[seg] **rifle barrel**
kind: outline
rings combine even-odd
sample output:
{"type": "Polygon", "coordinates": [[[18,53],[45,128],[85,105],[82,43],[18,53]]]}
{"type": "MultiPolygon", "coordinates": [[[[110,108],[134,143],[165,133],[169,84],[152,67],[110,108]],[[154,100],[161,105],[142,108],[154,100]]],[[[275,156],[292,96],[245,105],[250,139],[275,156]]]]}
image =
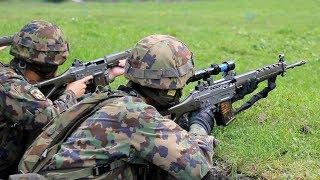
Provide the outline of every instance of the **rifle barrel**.
{"type": "Polygon", "coordinates": [[[118,60],[125,59],[130,55],[131,51],[131,49],[127,49],[127,50],[117,53],[111,54],[112,55],[107,55],[101,58],[96,59],[88,62],[88,63],[97,62],[103,62],[103,61],[107,62],[108,66],[108,68],[110,68],[114,67],[118,65],[118,60]]]}
{"type": "Polygon", "coordinates": [[[287,66],[286,69],[289,69],[299,66],[306,64],[306,61],[304,60],[297,62],[293,64],[287,66]]]}

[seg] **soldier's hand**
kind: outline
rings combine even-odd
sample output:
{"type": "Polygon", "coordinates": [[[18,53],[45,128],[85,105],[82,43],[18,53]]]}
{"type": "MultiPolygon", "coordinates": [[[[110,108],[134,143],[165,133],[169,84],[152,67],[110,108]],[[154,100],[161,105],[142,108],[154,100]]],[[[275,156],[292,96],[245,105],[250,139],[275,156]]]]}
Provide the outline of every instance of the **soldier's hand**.
{"type": "Polygon", "coordinates": [[[123,60],[119,60],[118,66],[115,67],[110,69],[109,72],[109,79],[111,80],[118,76],[123,75],[124,73],[124,68],[126,60],[124,58],[123,60]]]}
{"type": "Polygon", "coordinates": [[[92,79],[93,79],[93,76],[88,76],[84,78],[71,83],[67,85],[66,90],[70,90],[70,91],[74,92],[75,96],[78,98],[79,98],[84,95],[86,88],[87,87],[86,82],[87,82],[92,79]]]}
{"type": "Polygon", "coordinates": [[[189,119],[188,123],[189,127],[189,129],[192,124],[198,124],[203,127],[207,134],[210,134],[212,129],[214,125],[214,116],[212,107],[208,107],[204,108],[194,111],[189,114],[189,119]]]}

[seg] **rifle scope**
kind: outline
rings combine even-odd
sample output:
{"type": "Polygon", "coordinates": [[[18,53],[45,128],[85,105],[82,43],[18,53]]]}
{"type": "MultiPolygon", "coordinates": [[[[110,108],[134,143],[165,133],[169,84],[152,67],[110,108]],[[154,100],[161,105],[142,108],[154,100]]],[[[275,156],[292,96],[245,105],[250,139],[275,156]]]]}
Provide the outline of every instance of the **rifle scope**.
{"type": "Polygon", "coordinates": [[[209,68],[201,70],[196,71],[194,76],[193,76],[188,79],[187,84],[191,82],[194,82],[203,79],[205,80],[206,79],[213,75],[217,75],[221,72],[227,72],[235,69],[235,63],[232,61],[226,61],[219,65],[217,64],[212,64],[209,68]]]}

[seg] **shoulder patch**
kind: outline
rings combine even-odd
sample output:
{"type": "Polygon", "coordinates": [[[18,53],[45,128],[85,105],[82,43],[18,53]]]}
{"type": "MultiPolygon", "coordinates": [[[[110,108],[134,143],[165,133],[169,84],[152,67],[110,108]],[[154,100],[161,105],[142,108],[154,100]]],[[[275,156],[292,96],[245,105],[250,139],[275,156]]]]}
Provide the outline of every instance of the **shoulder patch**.
{"type": "Polygon", "coordinates": [[[48,100],[46,98],[40,90],[36,88],[37,89],[32,89],[30,92],[30,93],[34,98],[38,100],[44,101],[48,100]]]}

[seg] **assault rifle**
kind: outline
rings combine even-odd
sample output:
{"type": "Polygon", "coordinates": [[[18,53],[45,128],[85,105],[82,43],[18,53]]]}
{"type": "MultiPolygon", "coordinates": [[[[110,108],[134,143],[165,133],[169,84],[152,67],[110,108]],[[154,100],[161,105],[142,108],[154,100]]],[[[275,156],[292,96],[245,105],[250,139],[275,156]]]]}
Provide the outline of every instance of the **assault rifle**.
{"type": "Polygon", "coordinates": [[[273,90],[276,86],[276,79],[278,75],[284,76],[286,71],[287,70],[299,66],[304,65],[306,61],[300,61],[290,65],[286,64],[283,54],[279,54],[279,63],[272,64],[259,69],[242,74],[236,76],[234,70],[235,66],[232,61],[226,62],[220,65],[212,65],[210,68],[196,72],[194,76],[189,79],[188,83],[191,82],[198,81],[198,83],[195,87],[195,89],[185,100],[169,109],[168,112],[176,117],[176,119],[187,112],[191,112],[200,108],[211,107],[215,116],[216,124],[225,126],[231,122],[235,117],[235,115],[251,107],[255,103],[261,99],[267,97],[269,92],[273,90]],[[243,99],[245,95],[252,93],[257,88],[259,83],[264,81],[267,81],[268,86],[256,94],[248,101],[238,108],[234,110],[232,106],[232,103],[237,101],[243,99]],[[215,81],[209,76],[219,74],[220,72],[224,73],[224,78],[215,81]]]}
{"type": "Polygon", "coordinates": [[[103,87],[109,84],[110,82],[109,78],[108,69],[117,66],[120,60],[127,58],[129,56],[131,49],[122,52],[113,54],[88,62],[84,63],[77,59],[75,59],[71,67],[65,72],[59,76],[38,83],[34,85],[39,88],[43,92],[45,92],[45,97],[52,99],[59,97],[65,89],[65,88],[68,83],[76,81],[92,74],[93,78],[87,85],[86,93],[91,92],[91,93],[95,91],[97,87],[103,87]]]}
{"type": "Polygon", "coordinates": [[[13,41],[13,36],[2,36],[4,37],[0,37],[0,47],[7,46],[11,45],[13,41]]]}

